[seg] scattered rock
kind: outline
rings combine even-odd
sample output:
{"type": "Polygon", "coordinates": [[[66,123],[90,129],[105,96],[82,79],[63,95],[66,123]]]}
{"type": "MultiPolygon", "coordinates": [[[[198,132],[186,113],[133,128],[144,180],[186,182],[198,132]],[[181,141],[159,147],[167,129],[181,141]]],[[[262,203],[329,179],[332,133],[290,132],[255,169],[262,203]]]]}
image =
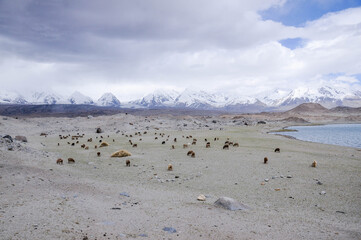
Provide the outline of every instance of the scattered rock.
{"type": "Polygon", "coordinates": [[[122,196],[129,197],[131,196],[127,193],[125,192],[123,192],[119,194],[122,196]]]}
{"type": "Polygon", "coordinates": [[[269,179],[264,179],[265,182],[269,182],[269,179]]]}
{"type": "Polygon", "coordinates": [[[3,135],[3,138],[8,139],[9,142],[13,142],[13,138],[9,135],[5,135],[4,137],[3,135]]]}
{"type": "Polygon", "coordinates": [[[206,201],[206,197],[202,194],[198,196],[197,199],[199,201],[206,201]]]}
{"type": "Polygon", "coordinates": [[[292,178],[292,176],[291,175],[287,175],[287,178],[292,178]]]}
{"type": "Polygon", "coordinates": [[[88,119],[92,119],[94,117],[92,115],[88,115],[87,117],[88,119]]]}
{"type": "Polygon", "coordinates": [[[326,191],[322,191],[321,190],[320,195],[325,195],[326,193],[326,191]]]}
{"type": "Polygon", "coordinates": [[[171,227],[165,227],[161,230],[171,233],[176,233],[177,232],[176,229],[175,229],[171,227]]]}
{"type": "Polygon", "coordinates": [[[23,142],[28,142],[26,137],[24,136],[15,136],[15,140],[23,142]]]}
{"type": "Polygon", "coordinates": [[[245,210],[249,209],[249,207],[239,202],[234,199],[227,197],[220,197],[214,204],[217,206],[219,206],[224,208],[228,210],[234,211],[235,210],[245,210]]]}
{"type": "Polygon", "coordinates": [[[96,129],[96,133],[102,133],[104,131],[99,127],[97,128],[96,129]]]}
{"type": "Polygon", "coordinates": [[[324,184],[320,181],[317,181],[318,186],[319,185],[323,185],[324,184]]]}

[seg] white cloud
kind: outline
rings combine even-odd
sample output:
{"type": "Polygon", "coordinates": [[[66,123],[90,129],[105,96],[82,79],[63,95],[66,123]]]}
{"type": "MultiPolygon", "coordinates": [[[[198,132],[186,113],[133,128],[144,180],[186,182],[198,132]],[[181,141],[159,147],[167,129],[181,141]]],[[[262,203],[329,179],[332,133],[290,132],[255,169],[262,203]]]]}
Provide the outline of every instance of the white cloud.
{"type": "Polygon", "coordinates": [[[6,26],[0,24],[0,84],[6,89],[24,91],[40,89],[51,89],[67,96],[77,90],[96,99],[104,92],[112,92],[121,100],[134,99],[158,88],[172,88],[179,90],[192,86],[203,89],[237,93],[241,95],[250,95],[276,88],[293,88],[304,85],[312,85],[322,81],[332,83],[330,75],[335,74],[346,84],[361,84],[353,75],[361,74],[361,8],[350,9],[326,15],[301,27],[290,27],[270,20],[264,21],[257,13],[272,6],[282,6],[285,1],[278,0],[268,1],[261,0],[244,2],[228,0],[221,3],[217,1],[149,1],[144,2],[112,1],[108,5],[101,1],[74,1],[65,6],[58,2],[56,6],[41,4],[30,12],[32,1],[27,2],[27,7],[19,7],[11,16],[1,10],[12,4],[23,5],[22,1],[5,2],[0,6],[0,12],[8,22],[6,26]],[[283,47],[278,41],[287,38],[300,38],[307,39],[305,45],[293,50],[283,47]]]}

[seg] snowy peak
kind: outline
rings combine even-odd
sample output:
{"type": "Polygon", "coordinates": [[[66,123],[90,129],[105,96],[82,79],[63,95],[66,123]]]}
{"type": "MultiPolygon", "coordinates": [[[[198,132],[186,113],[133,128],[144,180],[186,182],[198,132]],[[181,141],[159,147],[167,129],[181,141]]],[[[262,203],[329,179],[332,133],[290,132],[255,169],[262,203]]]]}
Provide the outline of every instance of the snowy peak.
{"type": "Polygon", "coordinates": [[[27,102],[23,96],[19,94],[14,92],[10,92],[2,90],[0,90],[0,104],[26,104],[27,102]]]}
{"type": "Polygon", "coordinates": [[[323,87],[315,88],[299,87],[290,92],[288,95],[281,99],[280,104],[282,106],[298,105],[304,103],[310,102],[315,103],[321,103],[331,107],[338,106],[342,105],[343,100],[347,98],[359,98],[356,93],[350,89],[344,88],[335,88],[328,86],[321,86],[323,87]]]}
{"type": "Polygon", "coordinates": [[[31,97],[27,99],[28,102],[34,104],[50,104],[48,105],[55,104],[63,104],[67,103],[65,99],[64,99],[60,96],[54,93],[38,92],[34,92],[31,96],[31,97]]]}
{"type": "Polygon", "coordinates": [[[119,107],[121,105],[119,100],[111,93],[105,93],[99,98],[96,104],[99,106],[106,106],[119,107]]]}
{"type": "Polygon", "coordinates": [[[173,105],[176,98],[179,94],[179,93],[173,90],[169,91],[163,90],[157,90],[152,93],[147,95],[141,99],[137,101],[135,101],[135,103],[145,107],[156,107],[171,106],[173,105]]]}
{"type": "Polygon", "coordinates": [[[82,104],[89,105],[94,104],[93,100],[89,97],[84,95],[81,93],[77,91],[75,91],[68,99],[68,101],[72,104],[82,104]]]}

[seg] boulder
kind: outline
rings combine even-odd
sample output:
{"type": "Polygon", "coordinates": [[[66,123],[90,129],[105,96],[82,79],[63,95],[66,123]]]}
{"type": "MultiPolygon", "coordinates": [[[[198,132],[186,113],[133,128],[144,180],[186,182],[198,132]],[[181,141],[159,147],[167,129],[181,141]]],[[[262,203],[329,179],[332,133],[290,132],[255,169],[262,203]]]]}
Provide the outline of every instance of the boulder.
{"type": "Polygon", "coordinates": [[[9,135],[5,135],[4,137],[3,135],[3,138],[8,139],[9,142],[13,142],[13,138],[9,135]]]}
{"type": "Polygon", "coordinates": [[[234,199],[227,197],[220,197],[214,204],[214,205],[222,207],[228,210],[234,211],[235,210],[245,210],[250,209],[249,207],[239,202],[234,199]]]}
{"type": "Polygon", "coordinates": [[[26,137],[24,136],[15,136],[15,140],[23,142],[28,142],[26,137]]]}

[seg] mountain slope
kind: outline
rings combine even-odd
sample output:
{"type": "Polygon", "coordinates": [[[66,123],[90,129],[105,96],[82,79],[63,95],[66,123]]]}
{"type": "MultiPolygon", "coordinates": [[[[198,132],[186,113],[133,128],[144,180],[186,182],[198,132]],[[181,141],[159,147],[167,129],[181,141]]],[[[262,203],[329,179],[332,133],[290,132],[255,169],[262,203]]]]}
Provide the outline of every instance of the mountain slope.
{"type": "Polygon", "coordinates": [[[106,106],[119,107],[121,104],[119,100],[111,93],[105,93],[99,98],[96,104],[96,105],[101,106],[106,106]]]}
{"type": "Polygon", "coordinates": [[[81,104],[90,105],[94,104],[93,100],[89,97],[84,95],[81,93],[77,91],[75,91],[68,99],[68,100],[70,103],[71,104],[81,104]]]}

